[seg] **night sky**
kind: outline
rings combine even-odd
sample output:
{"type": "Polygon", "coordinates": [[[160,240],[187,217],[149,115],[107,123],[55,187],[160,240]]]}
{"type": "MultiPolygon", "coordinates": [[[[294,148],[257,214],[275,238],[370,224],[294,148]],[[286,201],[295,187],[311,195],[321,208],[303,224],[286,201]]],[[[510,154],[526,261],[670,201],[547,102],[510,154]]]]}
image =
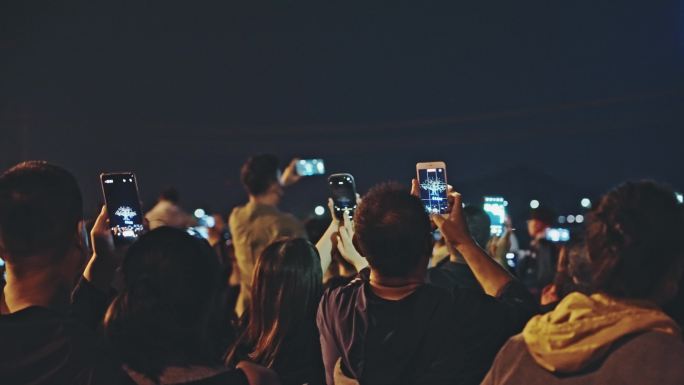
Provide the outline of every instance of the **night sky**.
{"type": "MultiPolygon", "coordinates": [[[[59,2],[3,1],[0,10],[0,169],[26,159],[47,159],[71,169],[81,181],[89,214],[101,199],[97,177],[101,171],[135,171],[148,208],[161,188],[176,185],[186,208],[203,206],[224,211],[246,199],[239,183],[239,166],[251,153],[274,152],[285,162],[294,156],[325,158],[329,170],[354,173],[361,191],[382,180],[407,181],[414,175],[416,161],[446,160],[450,183],[472,195],[518,190],[560,206],[581,195],[595,195],[625,179],[652,177],[684,190],[684,1],[446,2],[328,2],[274,1],[270,2],[96,1],[59,2]],[[562,187],[556,202],[544,190],[549,184],[562,187]]],[[[302,215],[326,198],[325,178],[308,178],[290,190],[283,205],[302,215]]]]}

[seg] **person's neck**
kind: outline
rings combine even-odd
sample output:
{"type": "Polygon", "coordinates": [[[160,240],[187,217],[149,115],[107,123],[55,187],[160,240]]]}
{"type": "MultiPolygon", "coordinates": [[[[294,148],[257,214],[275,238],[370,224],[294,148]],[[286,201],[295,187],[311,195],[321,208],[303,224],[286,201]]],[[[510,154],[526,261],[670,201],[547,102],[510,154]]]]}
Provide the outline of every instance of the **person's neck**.
{"type": "Polygon", "coordinates": [[[6,264],[7,278],[5,286],[3,290],[3,297],[4,301],[3,312],[14,313],[32,306],[36,306],[47,307],[60,310],[65,310],[69,305],[69,290],[63,282],[58,271],[47,266],[40,268],[32,269],[32,272],[19,274],[17,267],[10,264],[6,264]]]}
{"type": "Polygon", "coordinates": [[[425,271],[421,272],[417,272],[406,277],[383,277],[371,268],[370,279],[371,288],[376,295],[387,300],[400,300],[408,296],[425,283],[425,271]]]}
{"type": "Polygon", "coordinates": [[[270,194],[269,193],[265,194],[256,196],[252,195],[249,196],[249,202],[253,204],[265,205],[268,206],[277,207],[278,203],[278,197],[274,194],[270,194]]]}

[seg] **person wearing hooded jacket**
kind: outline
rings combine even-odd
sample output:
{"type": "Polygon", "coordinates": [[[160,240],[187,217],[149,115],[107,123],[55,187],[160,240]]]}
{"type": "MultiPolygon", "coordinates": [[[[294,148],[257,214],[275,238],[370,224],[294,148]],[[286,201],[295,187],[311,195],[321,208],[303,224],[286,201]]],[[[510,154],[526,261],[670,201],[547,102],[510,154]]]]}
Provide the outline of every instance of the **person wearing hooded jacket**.
{"type": "Polygon", "coordinates": [[[660,306],[675,297],[684,267],[684,244],[672,241],[679,238],[684,231],[684,207],[678,204],[672,191],[653,182],[625,183],[604,196],[596,209],[591,212],[587,232],[587,244],[592,271],[592,294],[588,295],[575,292],[567,295],[551,313],[532,317],[520,335],[512,337],[501,350],[482,384],[487,385],[524,383],[529,385],[604,384],[608,383],[631,384],[684,384],[684,346],[679,326],[661,310],[660,306]]]}

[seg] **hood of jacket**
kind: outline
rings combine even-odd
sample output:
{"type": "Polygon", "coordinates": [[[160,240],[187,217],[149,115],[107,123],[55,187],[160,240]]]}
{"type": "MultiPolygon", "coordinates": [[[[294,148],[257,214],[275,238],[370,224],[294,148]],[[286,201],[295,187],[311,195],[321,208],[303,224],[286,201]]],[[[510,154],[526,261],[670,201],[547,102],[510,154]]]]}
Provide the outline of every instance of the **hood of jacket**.
{"type": "Polygon", "coordinates": [[[656,306],[643,301],[616,300],[604,294],[594,294],[590,296],[578,293],[571,293],[562,300],[554,310],[546,314],[533,317],[525,327],[522,334],[528,350],[536,362],[548,371],[562,373],[574,373],[605,357],[614,343],[627,335],[651,331],[661,332],[679,337],[681,332],[677,324],[656,306]]]}

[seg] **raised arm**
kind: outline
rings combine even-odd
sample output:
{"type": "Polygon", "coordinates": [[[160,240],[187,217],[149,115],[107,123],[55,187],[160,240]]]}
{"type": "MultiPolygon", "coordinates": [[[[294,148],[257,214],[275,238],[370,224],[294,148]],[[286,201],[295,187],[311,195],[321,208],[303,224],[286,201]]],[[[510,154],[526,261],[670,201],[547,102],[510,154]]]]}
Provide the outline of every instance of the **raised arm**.
{"type": "Polygon", "coordinates": [[[328,199],[328,207],[332,218],[329,226],[316,245],[321,261],[321,266],[323,274],[325,274],[329,267],[332,260],[333,240],[338,235],[339,225],[339,221],[336,217],[332,205],[332,200],[328,199]]]}
{"type": "Polygon", "coordinates": [[[470,234],[463,214],[462,205],[462,198],[460,194],[455,192],[450,194],[453,201],[453,205],[450,213],[447,218],[437,215],[433,216],[432,218],[447,242],[462,255],[486,294],[493,296],[498,296],[499,294],[513,278],[507,271],[484,251],[474,240],[470,234]]]}

